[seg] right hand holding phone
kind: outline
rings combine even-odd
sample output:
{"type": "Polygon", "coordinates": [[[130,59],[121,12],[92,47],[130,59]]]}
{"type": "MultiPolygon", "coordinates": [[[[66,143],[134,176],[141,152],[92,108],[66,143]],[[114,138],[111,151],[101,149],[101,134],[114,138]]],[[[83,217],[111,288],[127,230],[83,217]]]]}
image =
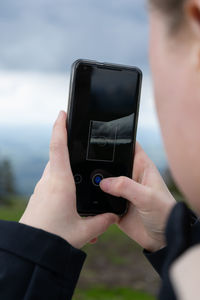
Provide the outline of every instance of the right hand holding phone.
{"type": "Polygon", "coordinates": [[[164,234],[167,220],[171,210],[176,203],[175,199],[173,198],[156,167],[146,154],[140,145],[137,142],[136,147],[133,174],[132,179],[122,176],[114,178],[108,178],[101,181],[100,186],[103,191],[112,195],[125,198],[130,201],[130,205],[127,214],[120,219],[118,223],[120,229],[126,233],[130,238],[134,240],[144,248],[149,251],[152,252],[156,251],[164,247],[166,243],[164,234]]]}

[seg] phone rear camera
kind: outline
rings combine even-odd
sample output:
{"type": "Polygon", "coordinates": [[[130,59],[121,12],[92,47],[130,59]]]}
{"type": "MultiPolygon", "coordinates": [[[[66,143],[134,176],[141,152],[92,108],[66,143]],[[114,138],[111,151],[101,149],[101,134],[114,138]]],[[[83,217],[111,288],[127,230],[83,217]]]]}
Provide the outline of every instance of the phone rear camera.
{"type": "Polygon", "coordinates": [[[103,175],[101,174],[97,174],[93,176],[92,181],[95,186],[99,186],[100,183],[103,178],[103,175]]]}

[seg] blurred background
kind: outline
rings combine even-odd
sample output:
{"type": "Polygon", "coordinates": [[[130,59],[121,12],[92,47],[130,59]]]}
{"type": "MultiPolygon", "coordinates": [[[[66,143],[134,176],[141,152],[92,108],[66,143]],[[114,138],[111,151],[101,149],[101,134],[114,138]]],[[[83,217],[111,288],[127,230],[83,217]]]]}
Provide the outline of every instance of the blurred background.
{"type": "MultiPolygon", "coordinates": [[[[163,146],[153,100],[152,84],[148,61],[148,18],[145,0],[103,0],[99,1],[89,0],[41,0],[1,0],[0,5],[0,218],[10,220],[18,220],[22,213],[48,159],[48,149],[52,126],[60,109],[67,109],[70,68],[74,60],[81,58],[138,66],[143,70],[144,76],[137,138],[147,153],[157,166],[171,190],[177,198],[181,197],[172,180],[163,146]]],[[[89,255],[80,278],[77,290],[73,299],[155,299],[159,284],[159,278],[149,265],[142,254],[142,250],[113,226],[101,237],[96,245],[88,246],[84,249],[89,255]]]]}

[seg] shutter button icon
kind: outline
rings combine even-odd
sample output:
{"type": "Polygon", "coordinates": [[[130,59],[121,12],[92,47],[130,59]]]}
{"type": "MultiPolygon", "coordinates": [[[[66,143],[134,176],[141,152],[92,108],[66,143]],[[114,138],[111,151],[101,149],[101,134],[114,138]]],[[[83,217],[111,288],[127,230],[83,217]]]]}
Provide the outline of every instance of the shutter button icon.
{"type": "Polygon", "coordinates": [[[92,178],[92,182],[95,186],[99,186],[100,183],[103,178],[103,175],[101,174],[95,174],[92,178]]]}

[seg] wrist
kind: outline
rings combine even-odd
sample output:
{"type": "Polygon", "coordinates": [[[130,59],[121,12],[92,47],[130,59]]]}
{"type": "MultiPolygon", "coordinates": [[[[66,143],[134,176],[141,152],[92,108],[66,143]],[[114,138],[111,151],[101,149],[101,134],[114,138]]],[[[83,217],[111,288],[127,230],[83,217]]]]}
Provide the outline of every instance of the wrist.
{"type": "Polygon", "coordinates": [[[20,220],[19,219],[19,223],[29,226],[34,227],[32,228],[40,229],[49,233],[52,234],[56,235],[63,239],[75,248],[80,250],[86,243],[79,238],[79,240],[73,233],[73,235],[68,232],[68,234],[67,234],[58,228],[50,226],[50,223],[49,226],[46,224],[45,224],[42,222],[39,223],[29,219],[22,216],[20,220]]]}

